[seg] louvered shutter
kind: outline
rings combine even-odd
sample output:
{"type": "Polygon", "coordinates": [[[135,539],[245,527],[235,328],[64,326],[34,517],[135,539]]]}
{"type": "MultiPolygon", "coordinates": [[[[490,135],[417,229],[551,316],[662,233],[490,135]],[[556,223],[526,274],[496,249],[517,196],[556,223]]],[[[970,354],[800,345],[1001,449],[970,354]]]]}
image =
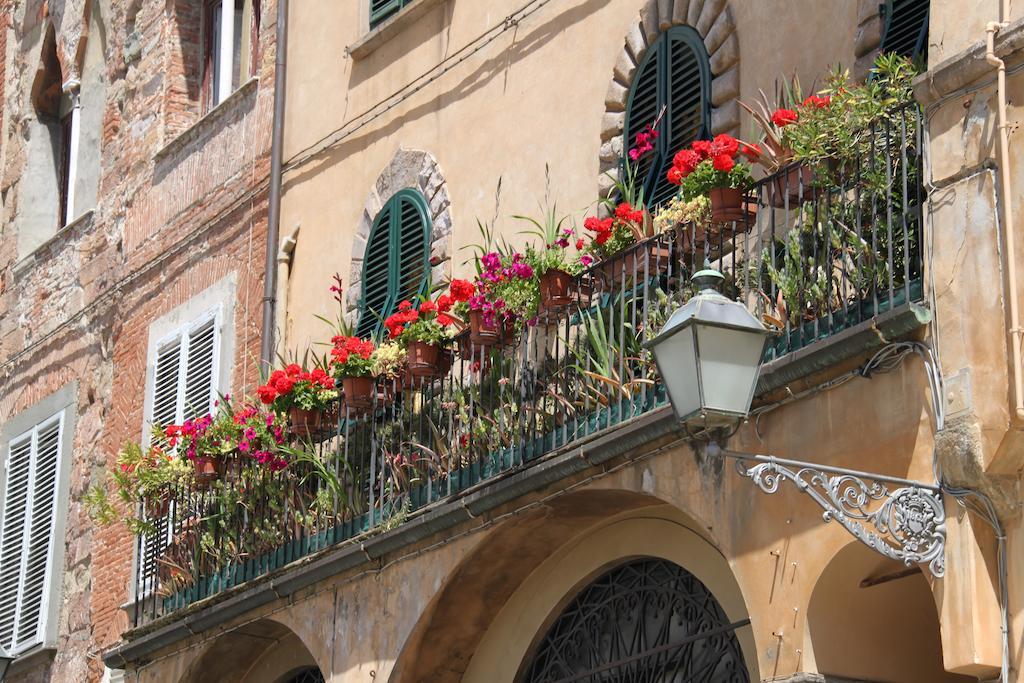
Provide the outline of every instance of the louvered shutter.
{"type": "Polygon", "coordinates": [[[930,8],[930,0],[889,0],[885,5],[885,24],[881,47],[881,52],[894,52],[915,61],[921,60],[926,63],[927,55],[927,42],[930,8]]]}
{"type": "Polygon", "coordinates": [[[154,372],[153,399],[150,420],[152,424],[164,426],[178,422],[178,400],[181,365],[181,337],[177,335],[172,343],[168,343],[158,349],[154,372]]]}
{"type": "Polygon", "coordinates": [[[405,189],[390,198],[375,220],[367,246],[364,258],[359,322],[356,327],[357,336],[364,337],[379,334],[383,328],[380,322],[394,311],[398,303],[427,293],[430,273],[429,254],[431,227],[427,205],[422,195],[413,190],[405,189]]]}
{"type": "Polygon", "coordinates": [[[21,568],[26,525],[28,519],[29,487],[32,441],[32,433],[11,443],[7,463],[2,512],[3,520],[0,530],[0,646],[10,652],[15,650],[15,636],[18,613],[19,590],[22,575],[21,568]]]}
{"type": "Polygon", "coordinates": [[[370,27],[372,28],[398,11],[405,4],[404,0],[370,0],[370,27]]]}
{"type": "Polygon", "coordinates": [[[43,641],[44,611],[47,606],[46,591],[49,579],[54,569],[51,565],[54,539],[57,484],[60,449],[60,421],[56,420],[38,431],[33,455],[30,518],[27,528],[27,539],[17,633],[17,650],[23,650],[43,641]]]}
{"type": "MultiPolygon", "coordinates": [[[[644,62],[637,71],[634,79],[627,108],[626,133],[623,147],[626,154],[634,146],[637,134],[643,131],[649,125],[653,125],[661,109],[664,98],[660,86],[660,58],[663,43],[659,40],[649,48],[644,62]]],[[[639,160],[635,172],[636,181],[643,184],[646,198],[657,183],[657,177],[662,165],[660,135],[653,152],[646,155],[639,160]]],[[[624,163],[634,163],[627,156],[624,163]]],[[[663,131],[664,124],[660,123],[659,132],[663,131]]]]}
{"type": "Polygon", "coordinates": [[[666,175],[671,166],[673,156],[695,139],[709,137],[711,76],[709,59],[701,38],[690,26],[677,26],[664,33],[652,44],[634,78],[627,109],[624,147],[626,151],[634,145],[636,135],[655,120],[664,107],[665,113],[658,127],[659,136],[652,152],[642,158],[638,170],[638,178],[643,180],[647,206],[654,208],[669,199],[677,192],[677,187],[667,182],[666,175]]]}
{"type": "Polygon", "coordinates": [[[360,318],[355,334],[360,337],[367,337],[380,327],[380,320],[388,315],[390,293],[391,265],[391,205],[389,201],[377,216],[365,252],[362,281],[363,296],[361,305],[360,318]]]}
{"type": "Polygon", "coordinates": [[[398,203],[395,250],[396,268],[395,301],[410,300],[424,293],[424,284],[427,280],[429,265],[429,244],[428,223],[425,206],[409,195],[400,195],[398,203]]]}
{"type": "Polygon", "coordinates": [[[182,414],[187,419],[205,415],[212,410],[216,387],[215,382],[218,341],[216,319],[210,319],[188,333],[186,340],[187,347],[186,368],[182,414]]]}
{"type": "Polygon", "coordinates": [[[49,588],[55,579],[56,569],[53,565],[55,537],[62,420],[59,414],[10,443],[2,508],[3,522],[0,526],[0,646],[12,653],[22,652],[42,642],[47,628],[49,588]]]}

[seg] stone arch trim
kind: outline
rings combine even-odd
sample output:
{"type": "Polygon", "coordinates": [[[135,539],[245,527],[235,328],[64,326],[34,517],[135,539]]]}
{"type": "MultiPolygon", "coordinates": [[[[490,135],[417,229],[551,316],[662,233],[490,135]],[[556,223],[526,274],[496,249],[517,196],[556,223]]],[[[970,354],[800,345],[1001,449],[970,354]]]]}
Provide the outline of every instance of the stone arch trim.
{"type": "Polygon", "coordinates": [[[436,284],[446,279],[451,254],[452,221],[450,213],[450,200],[445,178],[435,158],[429,152],[399,148],[395,154],[379,175],[373,188],[368,193],[352,245],[350,270],[346,294],[346,319],[349,324],[356,324],[358,316],[358,305],[362,295],[362,275],[365,250],[376,217],[388,199],[400,190],[409,188],[418,190],[426,200],[431,220],[431,283],[436,284]]]}
{"type": "Polygon", "coordinates": [[[726,133],[738,135],[740,120],[740,110],[736,99],[740,93],[740,52],[735,22],[727,0],[646,0],[638,18],[630,27],[613,71],[613,78],[605,98],[605,110],[601,130],[599,189],[602,197],[612,188],[612,182],[607,174],[617,175],[619,162],[624,150],[623,130],[630,89],[633,78],[649,47],[663,31],[674,26],[687,25],[695,29],[702,39],[709,55],[712,76],[711,89],[711,130],[713,134],[726,133]]]}

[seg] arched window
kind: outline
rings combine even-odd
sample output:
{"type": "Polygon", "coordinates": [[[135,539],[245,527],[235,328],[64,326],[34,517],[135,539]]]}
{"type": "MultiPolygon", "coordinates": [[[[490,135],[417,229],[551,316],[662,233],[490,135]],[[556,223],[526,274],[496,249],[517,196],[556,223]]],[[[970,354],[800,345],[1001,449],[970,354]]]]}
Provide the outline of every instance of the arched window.
{"type": "Polygon", "coordinates": [[[883,6],[884,29],[881,44],[881,52],[894,52],[910,59],[916,64],[927,66],[928,31],[930,8],[930,0],[886,0],[883,6]]]}
{"type": "Polygon", "coordinates": [[[748,683],[749,676],[735,630],[748,624],[748,620],[730,623],[724,611],[705,585],[685,569],[665,560],[648,558],[630,562],[607,572],[581,591],[566,607],[551,626],[521,678],[522,683],[552,683],[556,681],[625,681],[669,683],[700,681],[711,683],[748,683]]]}
{"type": "Polygon", "coordinates": [[[429,287],[431,222],[426,200],[417,190],[403,189],[391,197],[377,215],[368,239],[364,258],[362,278],[362,295],[356,332],[358,336],[378,334],[382,328],[382,320],[393,312],[400,301],[425,294],[429,287]]]}
{"type": "Polygon", "coordinates": [[[658,127],[659,135],[652,152],[640,160],[637,179],[643,182],[647,204],[653,206],[662,203],[675,194],[677,188],[669,183],[665,177],[675,154],[696,139],[710,137],[710,94],[711,74],[708,54],[700,35],[690,26],[676,26],[661,34],[648,50],[634,77],[627,106],[624,145],[626,152],[633,145],[636,135],[654,122],[664,107],[665,112],[658,127]]]}

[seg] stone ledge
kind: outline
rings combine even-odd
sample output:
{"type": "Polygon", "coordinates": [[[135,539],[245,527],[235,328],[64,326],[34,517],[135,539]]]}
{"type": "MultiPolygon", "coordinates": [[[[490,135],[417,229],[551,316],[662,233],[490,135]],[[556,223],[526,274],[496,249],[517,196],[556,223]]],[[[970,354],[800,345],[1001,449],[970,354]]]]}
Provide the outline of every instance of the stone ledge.
{"type": "Polygon", "coordinates": [[[224,100],[156,152],[154,156],[154,161],[159,161],[175,154],[213,127],[214,123],[224,118],[238,108],[240,104],[258,90],[259,77],[253,77],[241,85],[224,100]]]}
{"type": "Polygon", "coordinates": [[[88,209],[71,222],[63,226],[53,235],[16,263],[11,270],[13,275],[17,280],[32,269],[43,252],[54,247],[59,242],[70,238],[76,231],[85,230],[92,226],[92,221],[95,213],[95,209],[88,209]]]}
{"type": "MultiPolygon", "coordinates": [[[[995,68],[985,61],[986,43],[984,37],[968,48],[943,60],[915,79],[913,85],[915,98],[925,107],[934,104],[951,94],[987,75],[995,79],[995,68]]],[[[1017,62],[1022,61],[1016,53],[1024,50],[1024,17],[1012,22],[996,35],[994,49],[997,56],[1006,60],[1017,62]],[[1013,60],[1007,59],[1013,56],[1013,60]]]]}
{"type": "Polygon", "coordinates": [[[346,48],[346,53],[354,60],[364,59],[379,47],[390,40],[409,26],[430,9],[449,0],[414,0],[385,21],[372,29],[360,39],[346,48]]]}
{"type": "MultiPolygon", "coordinates": [[[[106,666],[119,669],[137,663],[167,647],[209,629],[223,625],[263,605],[286,598],[315,583],[374,563],[386,554],[447,531],[519,498],[618,457],[628,460],[647,454],[642,447],[671,435],[682,435],[670,406],[664,406],[580,440],[530,464],[482,482],[452,498],[424,508],[399,527],[386,532],[357,537],[344,544],[331,547],[223,593],[208,598],[127,633],[121,643],[102,655],[106,666]]],[[[921,305],[908,304],[763,366],[757,395],[820,371],[823,363],[838,364],[883,343],[879,333],[889,339],[907,334],[931,320],[930,312],[921,305]]],[[[792,682],[824,680],[794,678],[792,682]]]]}
{"type": "Polygon", "coordinates": [[[861,354],[880,348],[888,342],[903,338],[931,321],[931,313],[926,307],[916,304],[906,304],[867,320],[819,341],[767,363],[763,366],[755,395],[764,394],[821,371],[861,354]]]}

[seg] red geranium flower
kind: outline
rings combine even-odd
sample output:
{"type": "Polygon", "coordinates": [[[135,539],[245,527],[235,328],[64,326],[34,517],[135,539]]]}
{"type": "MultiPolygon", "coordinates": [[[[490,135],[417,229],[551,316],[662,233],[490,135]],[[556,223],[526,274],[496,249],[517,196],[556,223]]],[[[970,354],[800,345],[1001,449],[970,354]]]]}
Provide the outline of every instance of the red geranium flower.
{"type": "Polygon", "coordinates": [[[679,169],[681,173],[681,177],[684,177],[693,171],[701,161],[701,155],[692,150],[684,150],[677,152],[673,159],[673,165],[679,169]]]}
{"type": "Polygon", "coordinates": [[[721,154],[713,158],[713,167],[717,170],[725,172],[729,172],[734,168],[735,164],[733,157],[726,154],[721,154]]]}
{"type": "Polygon", "coordinates": [[[712,157],[716,157],[724,155],[734,156],[739,151],[739,143],[735,138],[727,134],[723,133],[716,136],[711,145],[711,153],[712,157]]]}
{"type": "Polygon", "coordinates": [[[268,385],[257,387],[257,393],[259,398],[262,403],[267,404],[273,403],[277,396],[276,390],[272,387],[268,385]]]}
{"type": "Polygon", "coordinates": [[[786,109],[778,109],[772,114],[771,119],[774,124],[780,128],[797,122],[798,118],[798,115],[795,111],[786,109]]]}
{"type": "Polygon", "coordinates": [[[831,102],[830,96],[821,97],[816,95],[811,95],[804,100],[801,106],[811,108],[811,107],[820,109],[829,106],[831,102]]]}
{"type": "Polygon", "coordinates": [[[447,313],[451,308],[454,303],[454,299],[450,296],[446,294],[441,294],[437,300],[437,309],[439,313],[447,313]]]}
{"type": "Polygon", "coordinates": [[[298,365],[293,363],[286,366],[285,371],[286,374],[291,377],[296,377],[302,372],[302,368],[298,365]]]}
{"type": "Polygon", "coordinates": [[[701,159],[707,159],[711,154],[711,142],[706,140],[695,140],[691,146],[693,151],[699,155],[701,159]]]}
{"type": "Polygon", "coordinates": [[[674,166],[667,172],[667,181],[674,185],[680,185],[684,177],[685,177],[682,170],[678,167],[674,166]]]}
{"type": "Polygon", "coordinates": [[[582,250],[584,247],[585,243],[583,239],[582,238],[577,240],[575,246],[577,250],[582,250]]]}
{"type": "Polygon", "coordinates": [[[408,300],[404,300],[398,304],[397,309],[399,311],[410,311],[413,307],[412,303],[408,300]]]}
{"type": "Polygon", "coordinates": [[[474,294],[475,288],[473,284],[465,280],[455,279],[451,283],[449,288],[452,298],[456,302],[466,302],[474,294]]]}
{"type": "Polygon", "coordinates": [[[287,376],[278,379],[273,385],[274,388],[279,394],[284,395],[290,393],[294,386],[295,382],[293,378],[287,376]]]}
{"type": "Polygon", "coordinates": [[[440,313],[437,317],[437,322],[441,325],[446,327],[451,325],[454,323],[454,319],[448,315],[444,313],[440,313]]]}
{"type": "Polygon", "coordinates": [[[432,313],[437,311],[437,307],[435,303],[429,300],[421,302],[419,309],[420,313],[425,314],[432,313]]]}

